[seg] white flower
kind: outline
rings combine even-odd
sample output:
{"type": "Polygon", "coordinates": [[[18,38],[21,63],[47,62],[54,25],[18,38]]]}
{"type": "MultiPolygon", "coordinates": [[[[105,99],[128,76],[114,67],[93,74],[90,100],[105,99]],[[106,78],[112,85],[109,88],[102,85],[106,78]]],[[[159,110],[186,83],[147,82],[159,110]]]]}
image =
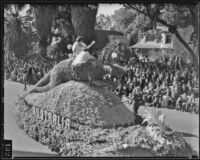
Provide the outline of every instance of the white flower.
{"type": "Polygon", "coordinates": [[[167,140],[166,143],[168,145],[172,145],[172,142],[167,140]]]}
{"type": "Polygon", "coordinates": [[[156,151],[157,151],[157,147],[155,146],[153,146],[153,150],[156,151]]]}
{"type": "Polygon", "coordinates": [[[126,149],[128,146],[128,144],[123,144],[122,147],[126,149]]]}
{"type": "Polygon", "coordinates": [[[159,149],[162,147],[162,144],[159,144],[156,146],[158,150],[159,149]]]}
{"type": "Polygon", "coordinates": [[[163,114],[162,113],[159,117],[159,119],[162,123],[163,122],[166,120],[166,116],[163,114]]]}
{"type": "Polygon", "coordinates": [[[68,49],[71,49],[72,47],[71,43],[70,45],[69,43],[67,46],[68,49]]]}
{"type": "Polygon", "coordinates": [[[158,141],[162,144],[164,144],[165,140],[164,138],[160,138],[160,136],[158,141]]]}

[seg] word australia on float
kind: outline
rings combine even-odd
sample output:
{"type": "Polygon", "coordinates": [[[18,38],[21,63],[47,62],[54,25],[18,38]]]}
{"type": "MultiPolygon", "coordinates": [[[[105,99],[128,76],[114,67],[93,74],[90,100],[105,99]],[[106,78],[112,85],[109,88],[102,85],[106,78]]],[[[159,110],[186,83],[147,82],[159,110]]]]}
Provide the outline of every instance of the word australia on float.
{"type": "Polygon", "coordinates": [[[61,126],[62,128],[66,128],[68,130],[70,129],[72,124],[71,125],[71,120],[68,118],[57,115],[56,114],[51,112],[35,106],[32,106],[32,112],[34,116],[35,114],[36,118],[39,118],[44,121],[48,121],[52,124],[56,126],[61,126]]]}

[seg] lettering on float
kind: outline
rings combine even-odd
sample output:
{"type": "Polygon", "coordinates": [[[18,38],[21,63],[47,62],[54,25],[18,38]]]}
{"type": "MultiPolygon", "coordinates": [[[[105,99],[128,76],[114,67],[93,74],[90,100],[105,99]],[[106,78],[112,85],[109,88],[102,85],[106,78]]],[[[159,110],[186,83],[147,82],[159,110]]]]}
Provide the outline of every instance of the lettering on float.
{"type": "Polygon", "coordinates": [[[71,121],[70,119],[56,114],[51,112],[35,106],[33,106],[32,109],[32,114],[38,118],[39,118],[43,121],[48,121],[53,125],[57,126],[61,126],[62,128],[66,128],[68,131],[71,127],[72,126],[74,125],[70,123],[72,122],[71,121]]]}

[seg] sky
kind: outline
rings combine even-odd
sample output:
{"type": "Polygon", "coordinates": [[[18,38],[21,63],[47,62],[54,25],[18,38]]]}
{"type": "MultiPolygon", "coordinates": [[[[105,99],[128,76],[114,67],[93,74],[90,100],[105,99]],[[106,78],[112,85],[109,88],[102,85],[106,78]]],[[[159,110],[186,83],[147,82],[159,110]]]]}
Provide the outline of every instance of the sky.
{"type": "MultiPolygon", "coordinates": [[[[99,4],[99,6],[97,16],[101,14],[108,15],[110,15],[114,13],[114,11],[124,6],[116,3],[109,4],[108,2],[108,4],[104,3],[105,4],[99,4]]],[[[22,10],[20,14],[23,15],[24,15],[26,11],[29,7],[28,3],[24,8],[23,11],[22,10]]]]}
{"type": "Polygon", "coordinates": [[[22,16],[24,16],[25,15],[27,10],[29,9],[30,5],[28,4],[26,4],[22,10],[21,10],[19,14],[22,16]]]}
{"type": "Polygon", "coordinates": [[[106,4],[99,4],[99,7],[97,15],[102,14],[106,15],[110,15],[114,13],[114,11],[122,7],[123,7],[123,5],[112,3],[114,4],[108,4],[104,3],[106,4]]]}

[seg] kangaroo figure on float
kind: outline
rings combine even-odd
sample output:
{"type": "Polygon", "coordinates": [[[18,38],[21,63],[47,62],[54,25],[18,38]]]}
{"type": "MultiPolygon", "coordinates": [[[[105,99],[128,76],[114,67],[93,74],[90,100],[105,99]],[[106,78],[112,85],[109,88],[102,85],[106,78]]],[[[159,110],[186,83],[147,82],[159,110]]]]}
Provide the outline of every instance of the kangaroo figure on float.
{"type": "Polygon", "coordinates": [[[76,40],[72,47],[73,55],[76,58],[69,58],[60,62],[39,81],[32,90],[28,91],[30,92],[28,93],[39,92],[41,93],[46,92],[59,85],[62,83],[68,82],[69,80],[88,81],[91,86],[92,82],[99,81],[112,84],[112,82],[107,80],[106,82],[103,78],[107,73],[111,74],[115,76],[118,76],[126,73],[127,69],[117,64],[109,64],[105,65],[100,61],[96,59],[87,52],[83,50],[88,49],[94,45],[96,41],[92,41],[92,43],[88,46],[86,46],[82,41],[82,39],[79,35],[76,40]]]}

